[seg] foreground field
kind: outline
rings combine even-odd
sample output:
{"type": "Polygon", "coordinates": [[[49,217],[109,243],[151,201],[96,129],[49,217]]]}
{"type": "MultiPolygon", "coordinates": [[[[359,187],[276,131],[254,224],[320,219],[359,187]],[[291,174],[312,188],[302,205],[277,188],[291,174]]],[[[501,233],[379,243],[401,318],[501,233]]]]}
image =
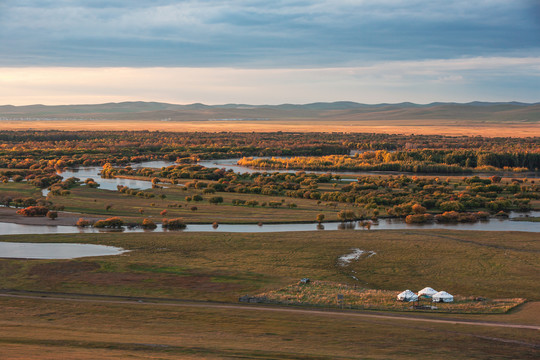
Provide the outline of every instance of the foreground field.
{"type": "MultiPolygon", "coordinates": [[[[6,311],[0,320],[0,344],[3,356],[10,359],[56,359],[60,358],[87,359],[146,359],[150,358],[169,359],[372,359],[417,359],[419,354],[429,353],[440,359],[533,359],[538,357],[538,330],[489,326],[458,321],[441,323],[385,316],[324,312],[300,311],[293,309],[271,309],[263,308],[207,306],[203,304],[152,304],[144,303],[56,300],[44,298],[38,299],[0,298],[0,305],[6,311]]],[[[534,307],[522,310],[526,316],[535,316],[534,307]]]]}
{"type": "MultiPolygon", "coordinates": [[[[409,288],[416,291],[425,286],[444,289],[456,295],[494,298],[521,297],[538,301],[540,297],[537,281],[539,273],[538,254],[540,247],[535,234],[443,231],[408,231],[348,232],[326,233],[234,234],[198,233],[82,234],[75,235],[3,236],[2,241],[94,243],[125,247],[131,251],[123,255],[69,260],[0,260],[0,289],[43,291],[100,295],[92,298],[69,295],[63,300],[53,300],[54,294],[25,299],[0,296],[0,304],[4,314],[0,320],[0,344],[3,356],[12,359],[50,359],[65,358],[92,359],[139,358],[186,359],[243,358],[279,359],[393,358],[410,359],[427,352],[442,359],[469,358],[486,359],[535,358],[538,354],[538,330],[453,323],[431,323],[403,318],[370,318],[328,313],[279,310],[259,312],[259,307],[215,307],[216,303],[177,302],[171,305],[106,298],[110,295],[237,302],[239,296],[276,290],[306,277],[377,289],[397,291],[409,288]],[[355,247],[377,253],[342,267],[337,259],[355,247]]],[[[422,314],[429,319],[455,319],[513,324],[540,325],[537,302],[531,302],[506,315],[422,314]]]]}

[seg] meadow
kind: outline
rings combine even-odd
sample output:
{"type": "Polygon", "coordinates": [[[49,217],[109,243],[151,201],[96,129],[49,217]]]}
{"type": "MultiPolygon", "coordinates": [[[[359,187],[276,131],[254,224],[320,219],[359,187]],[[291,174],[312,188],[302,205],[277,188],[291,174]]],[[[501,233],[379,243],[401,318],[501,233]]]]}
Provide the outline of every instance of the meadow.
{"type": "Polygon", "coordinates": [[[5,241],[30,242],[67,242],[101,244],[122,247],[131,251],[119,256],[67,260],[32,260],[1,259],[0,288],[115,295],[146,296],[221,301],[237,301],[239,295],[252,295],[285,287],[304,277],[354,285],[366,288],[400,292],[406,288],[417,291],[428,286],[466,297],[509,298],[522,297],[532,301],[540,300],[537,283],[539,268],[536,260],[540,249],[536,233],[472,232],[415,230],[417,231],[308,232],[255,234],[166,232],[162,233],[122,233],[35,235],[14,235],[1,237],[5,241]],[[355,261],[346,266],[338,265],[338,257],[351,252],[353,248],[374,251],[376,255],[355,261]]]}
{"type": "Polygon", "coordinates": [[[181,232],[128,234],[22,235],[2,236],[3,241],[36,242],[73,242],[121,246],[131,251],[123,255],[69,260],[30,260],[0,259],[0,287],[3,294],[34,295],[38,298],[8,298],[0,295],[0,304],[5,311],[0,322],[0,341],[3,356],[16,359],[30,358],[49,359],[63,357],[84,359],[97,358],[237,358],[285,359],[386,358],[413,359],[425,351],[447,360],[463,356],[480,359],[535,358],[537,354],[538,330],[418,322],[402,319],[357,318],[354,314],[286,312],[281,306],[271,311],[257,311],[258,305],[247,308],[217,308],[212,306],[227,303],[237,303],[239,296],[280,290],[304,277],[372,289],[376,292],[393,293],[409,288],[416,291],[425,286],[440,288],[464,297],[481,296],[491,299],[523,297],[530,301],[505,315],[425,313],[417,316],[503,323],[538,324],[538,253],[540,249],[535,234],[444,231],[381,231],[361,232],[246,234],[185,233],[181,232]],[[342,266],[337,259],[355,247],[377,253],[342,266]],[[79,296],[75,294],[94,294],[98,297],[79,296]],[[110,298],[106,296],[128,296],[132,298],[110,298]]]}

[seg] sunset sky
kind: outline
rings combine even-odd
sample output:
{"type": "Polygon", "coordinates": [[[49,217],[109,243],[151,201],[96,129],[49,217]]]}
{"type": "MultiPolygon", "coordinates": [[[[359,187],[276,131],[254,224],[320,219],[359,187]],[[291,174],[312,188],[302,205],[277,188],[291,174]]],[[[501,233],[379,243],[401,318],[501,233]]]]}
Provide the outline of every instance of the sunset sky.
{"type": "Polygon", "coordinates": [[[212,104],[234,103],[269,104],[347,100],[365,103],[402,102],[427,103],[437,101],[540,101],[540,0],[356,0],[286,1],[238,0],[229,1],[47,0],[0,1],[0,105],[100,103],[132,100],[169,102],[183,104],[197,102],[212,104]]]}

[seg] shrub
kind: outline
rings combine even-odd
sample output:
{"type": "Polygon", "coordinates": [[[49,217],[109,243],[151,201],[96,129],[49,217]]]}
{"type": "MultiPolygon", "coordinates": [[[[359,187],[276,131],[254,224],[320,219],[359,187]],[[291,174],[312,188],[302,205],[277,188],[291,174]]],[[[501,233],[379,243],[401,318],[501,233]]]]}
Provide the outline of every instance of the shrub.
{"type": "Polygon", "coordinates": [[[209,203],[214,204],[223,203],[223,197],[219,196],[215,196],[209,199],[209,203]]]}
{"type": "Polygon", "coordinates": [[[33,217],[34,216],[46,216],[46,215],[49,211],[48,207],[42,206],[30,206],[23,209],[18,210],[17,213],[18,214],[25,216],[33,217]]]}
{"type": "Polygon", "coordinates": [[[187,226],[182,218],[176,218],[174,219],[163,219],[162,224],[163,228],[166,229],[172,230],[179,229],[185,229],[186,227],[187,226]]]}
{"type": "Polygon", "coordinates": [[[426,208],[419,204],[416,204],[412,206],[412,211],[416,214],[424,214],[426,212],[426,208]]]}
{"type": "Polygon", "coordinates": [[[120,218],[116,217],[112,217],[104,220],[98,220],[98,221],[94,223],[94,227],[97,228],[121,228],[124,224],[122,220],[120,218]]]}
{"type": "Polygon", "coordinates": [[[337,216],[340,221],[352,221],[356,219],[356,214],[351,210],[342,210],[338,212],[337,216]]]}
{"type": "Polygon", "coordinates": [[[164,211],[163,209],[160,213],[161,216],[166,216],[168,212],[166,209],[164,211]]]}
{"type": "Polygon", "coordinates": [[[55,211],[48,211],[46,215],[49,219],[54,220],[58,217],[58,213],[55,211]]]}
{"type": "Polygon", "coordinates": [[[142,221],[142,225],[141,225],[143,229],[148,229],[152,230],[158,227],[157,226],[151,219],[146,218],[142,221]]]}
{"type": "Polygon", "coordinates": [[[442,202],[439,207],[442,210],[446,212],[455,212],[464,210],[464,207],[460,202],[456,201],[445,201],[447,202],[442,202]]]}
{"type": "Polygon", "coordinates": [[[424,216],[424,214],[415,214],[413,215],[409,215],[405,218],[405,222],[408,224],[420,224],[425,223],[428,221],[428,217],[424,216]]]}
{"type": "Polygon", "coordinates": [[[91,225],[90,223],[91,222],[85,219],[81,218],[77,221],[76,226],[79,227],[87,227],[91,225]]]}

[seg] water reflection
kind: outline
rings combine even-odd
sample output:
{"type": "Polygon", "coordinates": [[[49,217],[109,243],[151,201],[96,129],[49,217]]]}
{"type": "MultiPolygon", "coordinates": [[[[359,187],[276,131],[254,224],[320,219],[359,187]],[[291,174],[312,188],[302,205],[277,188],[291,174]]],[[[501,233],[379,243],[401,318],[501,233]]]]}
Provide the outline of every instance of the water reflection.
{"type": "MultiPolygon", "coordinates": [[[[212,224],[189,224],[185,230],[171,230],[174,232],[178,231],[189,232],[224,232],[247,233],[268,233],[306,231],[333,231],[344,230],[365,231],[388,230],[440,229],[482,231],[507,231],[540,232],[540,224],[536,222],[520,221],[514,221],[510,219],[523,215],[516,213],[511,213],[510,218],[500,219],[495,218],[485,222],[467,223],[455,223],[445,224],[441,223],[417,224],[407,224],[401,219],[380,219],[377,223],[373,223],[369,226],[360,226],[355,222],[342,223],[338,222],[316,223],[270,224],[224,224],[220,223],[217,227],[212,224]]],[[[79,228],[75,226],[29,225],[25,225],[0,222],[0,235],[31,234],[70,233],[95,233],[116,231],[91,228],[79,228]]],[[[125,228],[120,230],[127,233],[142,232],[150,232],[153,230],[146,230],[139,228],[125,228]]],[[[153,232],[163,232],[168,230],[162,228],[160,223],[153,232]]],[[[540,216],[540,211],[529,212],[529,216],[540,216]]]]}
{"type": "Polygon", "coordinates": [[[356,222],[345,222],[341,223],[338,223],[338,225],[337,229],[340,230],[354,230],[356,227],[356,222]]]}

